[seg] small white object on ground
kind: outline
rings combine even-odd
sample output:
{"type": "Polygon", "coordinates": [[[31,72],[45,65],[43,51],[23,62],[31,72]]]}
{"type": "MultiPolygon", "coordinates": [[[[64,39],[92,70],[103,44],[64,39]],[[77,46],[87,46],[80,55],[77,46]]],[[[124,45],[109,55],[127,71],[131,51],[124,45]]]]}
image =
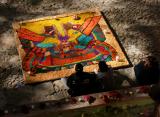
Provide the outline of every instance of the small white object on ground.
{"type": "Polygon", "coordinates": [[[96,69],[94,69],[94,73],[97,74],[98,74],[98,70],[96,69]]]}
{"type": "Polygon", "coordinates": [[[130,86],[130,83],[126,80],[124,80],[121,85],[124,87],[126,87],[130,86]]]}

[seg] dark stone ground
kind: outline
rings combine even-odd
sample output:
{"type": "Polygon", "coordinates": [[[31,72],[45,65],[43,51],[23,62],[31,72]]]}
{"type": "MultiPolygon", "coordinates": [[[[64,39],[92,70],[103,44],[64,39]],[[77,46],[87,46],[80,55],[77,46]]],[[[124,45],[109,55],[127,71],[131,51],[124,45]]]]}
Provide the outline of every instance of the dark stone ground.
{"type": "MultiPolygon", "coordinates": [[[[65,86],[63,86],[60,80],[52,83],[52,81],[34,85],[24,85],[22,77],[22,73],[20,65],[20,60],[17,52],[13,35],[12,22],[16,20],[23,20],[41,17],[45,16],[65,13],[75,11],[99,7],[104,14],[107,19],[118,36],[119,40],[127,54],[129,59],[134,66],[136,64],[145,57],[149,55],[153,55],[160,61],[160,51],[159,47],[160,43],[160,0],[36,0],[40,2],[34,3],[28,1],[32,0],[1,0],[0,3],[0,66],[0,89],[6,89],[0,92],[0,106],[2,107],[6,105],[15,104],[15,105],[23,103],[38,101],[51,100],[63,98],[64,96],[68,96],[65,92],[60,89],[65,86]],[[23,88],[15,89],[17,87],[21,87],[23,88]],[[19,93],[16,93],[18,89],[19,93]]],[[[133,67],[124,69],[120,69],[116,71],[116,76],[124,78],[129,78],[134,80],[135,78],[133,67]]]]}

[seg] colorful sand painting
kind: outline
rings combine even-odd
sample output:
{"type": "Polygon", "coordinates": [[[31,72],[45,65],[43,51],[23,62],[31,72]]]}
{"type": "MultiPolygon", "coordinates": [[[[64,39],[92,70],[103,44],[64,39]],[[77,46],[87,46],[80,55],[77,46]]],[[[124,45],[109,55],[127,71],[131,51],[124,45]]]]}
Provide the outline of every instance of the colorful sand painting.
{"type": "Polygon", "coordinates": [[[49,80],[58,79],[56,78],[66,77],[70,75],[74,72],[74,65],[77,63],[81,63],[85,66],[84,70],[88,72],[93,72],[94,69],[98,69],[97,63],[102,60],[106,62],[113,67],[119,67],[129,65],[129,64],[117,41],[111,30],[98,10],[94,10],[90,11],[82,11],[74,13],[48,17],[13,23],[13,27],[15,31],[17,46],[22,62],[23,73],[26,83],[31,83],[44,81],[49,80]]]}

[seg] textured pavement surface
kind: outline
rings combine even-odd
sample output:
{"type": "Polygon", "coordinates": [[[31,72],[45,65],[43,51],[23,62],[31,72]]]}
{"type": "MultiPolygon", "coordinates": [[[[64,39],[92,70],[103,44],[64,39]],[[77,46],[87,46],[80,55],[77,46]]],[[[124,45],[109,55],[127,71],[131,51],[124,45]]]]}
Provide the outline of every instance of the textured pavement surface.
{"type": "MultiPolygon", "coordinates": [[[[30,0],[1,0],[0,5],[0,68],[0,106],[1,107],[8,105],[14,105],[23,103],[50,100],[60,99],[69,95],[66,92],[65,88],[60,80],[56,81],[51,81],[43,83],[31,85],[25,85],[22,77],[22,73],[20,65],[20,60],[16,48],[12,28],[12,22],[16,20],[23,20],[53,15],[82,10],[98,7],[103,13],[109,22],[116,33],[120,43],[121,43],[127,55],[133,66],[145,57],[149,55],[154,55],[160,62],[160,51],[159,47],[160,43],[160,0],[53,0],[41,0],[36,4],[31,4],[30,0]]],[[[135,79],[133,67],[128,68],[116,70],[115,74],[119,77],[126,78],[135,79]]]]}

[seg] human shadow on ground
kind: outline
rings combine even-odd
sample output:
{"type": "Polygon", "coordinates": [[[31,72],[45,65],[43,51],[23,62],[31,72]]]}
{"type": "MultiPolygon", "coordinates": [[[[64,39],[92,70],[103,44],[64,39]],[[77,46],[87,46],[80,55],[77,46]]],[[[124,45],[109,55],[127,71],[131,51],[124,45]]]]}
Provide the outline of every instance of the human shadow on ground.
{"type": "Polygon", "coordinates": [[[113,77],[114,81],[113,86],[113,90],[118,90],[123,88],[127,88],[124,86],[122,86],[123,82],[126,81],[129,83],[129,86],[126,87],[132,87],[136,86],[136,82],[133,80],[129,78],[125,75],[120,73],[121,72],[115,71],[114,70],[113,77]]]}

